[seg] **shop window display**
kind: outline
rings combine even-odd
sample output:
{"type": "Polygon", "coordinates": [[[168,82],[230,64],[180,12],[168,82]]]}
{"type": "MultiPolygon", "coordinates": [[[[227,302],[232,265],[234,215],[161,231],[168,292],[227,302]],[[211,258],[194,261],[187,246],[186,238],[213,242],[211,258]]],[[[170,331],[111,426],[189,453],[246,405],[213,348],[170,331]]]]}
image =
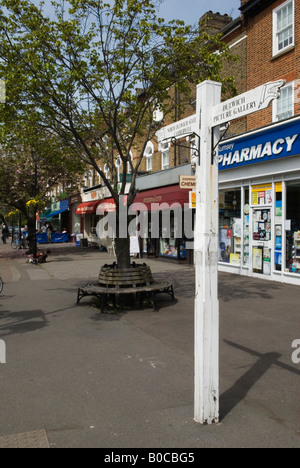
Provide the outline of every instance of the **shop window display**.
{"type": "Polygon", "coordinates": [[[286,198],[286,219],[285,223],[286,231],[286,271],[296,274],[300,274],[300,182],[289,182],[286,186],[287,197],[286,198]]]}
{"type": "Polygon", "coordinates": [[[284,230],[283,221],[282,198],[282,184],[283,183],[279,182],[275,184],[275,197],[276,195],[275,204],[275,242],[274,257],[275,271],[282,271],[282,259],[283,237],[283,228],[284,230]]]}
{"type": "Polygon", "coordinates": [[[249,195],[249,189],[245,189],[245,196],[243,214],[243,221],[244,225],[243,236],[244,243],[243,250],[243,263],[246,267],[247,266],[249,265],[250,255],[250,216],[249,195]]]}
{"type": "Polygon", "coordinates": [[[220,207],[219,216],[219,224],[220,228],[219,237],[219,262],[229,263],[233,265],[240,265],[242,256],[242,229],[241,206],[241,190],[233,190],[231,191],[221,191],[219,194],[220,207]]]}
{"type": "Polygon", "coordinates": [[[159,242],[159,256],[171,258],[176,259],[186,259],[186,248],[185,241],[182,237],[181,229],[179,229],[178,223],[179,217],[182,217],[182,210],[174,216],[174,212],[161,214],[161,234],[159,242]],[[170,221],[170,225],[168,227],[166,221],[169,217],[170,221]]]}

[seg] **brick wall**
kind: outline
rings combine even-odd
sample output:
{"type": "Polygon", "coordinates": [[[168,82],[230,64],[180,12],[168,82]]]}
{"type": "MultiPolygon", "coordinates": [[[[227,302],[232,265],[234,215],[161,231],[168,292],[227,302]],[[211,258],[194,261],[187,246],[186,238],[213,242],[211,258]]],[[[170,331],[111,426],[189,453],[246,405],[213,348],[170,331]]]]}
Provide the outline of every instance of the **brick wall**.
{"type": "MultiPolygon", "coordinates": [[[[238,57],[238,61],[236,62],[224,64],[223,73],[224,77],[234,76],[236,88],[237,88],[237,94],[241,94],[247,91],[247,32],[245,26],[241,23],[234,27],[233,31],[226,34],[223,39],[228,45],[232,54],[238,57]]],[[[230,128],[227,134],[229,136],[238,135],[244,133],[247,129],[247,121],[245,117],[231,122],[230,128]]]]}
{"type": "MultiPolygon", "coordinates": [[[[246,18],[248,39],[247,42],[247,86],[248,90],[252,89],[265,83],[279,79],[285,79],[287,83],[300,78],[300,59],[299,54],[300,26],[300,0],[295,0],[295,47],[273,58],[273,10],[284,3],[286,0],[278,0],[253,17],[246,18]]],[[[247,121],[247,129],[250,130],[272,123],[272,106],[266,110],[248,116],[247,121]]],[[[300,114],[300,103],[295,103],[295,115],[300,114]]]]}

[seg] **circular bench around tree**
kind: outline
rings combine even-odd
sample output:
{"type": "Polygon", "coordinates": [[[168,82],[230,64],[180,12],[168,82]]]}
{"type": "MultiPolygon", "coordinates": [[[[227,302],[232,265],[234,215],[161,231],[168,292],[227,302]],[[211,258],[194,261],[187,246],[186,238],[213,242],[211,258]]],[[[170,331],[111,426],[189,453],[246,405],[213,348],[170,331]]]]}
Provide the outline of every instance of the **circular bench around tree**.
{"type": "Polygon", "coordinates": [[[154,311],[158,310],[157,307],[156,295],[163,293],[167,294],[172,298],[172,302],[175,302],[173,285],[171,281],[159,282],[154,281],[150,267],[145,264],[141,265],[133,263],[130,268],[122,269],[118,268],[116,263],[109,265],[104,265],[100,270],[98,283],[90,283],[84,284],[78,287],[77,304],[86,296],[93,296],[99,298],[101,305],[101,312],[103,313],[110,300],[116,307],[116,302],[122,297],[130,295],[134,297],[134,301],[138,300],[141,308],[145,300],[151,303],[154,311]]]}

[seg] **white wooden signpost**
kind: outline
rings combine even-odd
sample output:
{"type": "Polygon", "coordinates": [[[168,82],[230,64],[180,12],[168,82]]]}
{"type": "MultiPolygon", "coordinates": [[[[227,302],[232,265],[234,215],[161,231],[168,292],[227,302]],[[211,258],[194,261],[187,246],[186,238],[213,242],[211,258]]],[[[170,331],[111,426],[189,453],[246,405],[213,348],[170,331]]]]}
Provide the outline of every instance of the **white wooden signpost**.
{"type": "Polygon", "coordinates": [[[218,226],[219,220],[218,177],[218,156],[212,157],[213,151],[220,139],[220,125],[266,108],[275,99],[279,97],[280,89],[285,83],[284,79],[269,83],[222,103],[221,102],[221,83],[206,81],[197,86],[197,104],[196,115],[166,127],[157,133],[159,141],[176,138],[180,139],[191,133],[200,134],[200,163],[196,169],[196,220],[194,245],[196,286],[195,297],[195,361],[194,420],[202,424],[211,424],[219,422],[219,313],[218,290],[218,226]]]}
{"type": "Polygon", "coordinates": [[[195,232],[195,259],[196,281],[195,314],[195,396],[194,419],[201,424],[210,424],[219,422],[219,313],[218,290],[218,243],[219,231],[218,170],[218,159],[217,154],[212,160],[212,154],[220,139],[219,126],[225,123],[261,110],[269,106],[272,101],[279,96],[279,90],[285,83],[282,79],[262,86],[220,104],[221,94],[221,84],[213,82],[205,82],[197,87],[197,113],[200,117],[200,134],[201,142],[200,157],[201,165],[196,169],[197,189],[196,223],[195,232]]]}
{"type": "Polygon", "coordinates": [[[197,118],[196,114],[169,125],[159,130],[156,134],[159,142],[170,139],[170,140],[176,138],[180,139],[195,132],[197,133],[199,128],[197,125],[197,118]]]}

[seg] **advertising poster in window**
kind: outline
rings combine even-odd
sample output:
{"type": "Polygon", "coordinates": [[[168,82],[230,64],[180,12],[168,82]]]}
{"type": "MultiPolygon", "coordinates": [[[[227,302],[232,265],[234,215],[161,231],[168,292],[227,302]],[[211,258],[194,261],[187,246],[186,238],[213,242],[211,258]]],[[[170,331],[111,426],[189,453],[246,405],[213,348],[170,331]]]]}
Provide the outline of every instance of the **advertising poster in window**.
{"type": "Polygon", "coordinates": [[[179,257],[178,256],[178,251],[176,245],[176,240],[174,239],[165,239],[161,238],[160,241],[160,255],[163,256],[175,258],[179,257]]]}
{"type": "Polygon", "coordinates": [[[253,247],[253,272],[262,274],[263,272],[263,247],[259,247],[261,246],[257,247],[253,247]]]}
{"type": "Polygon", "coordinates": [[[263,251],[263,274],[266,275],[271,275],[271,250],[268,248],[264,248],[263,251]]]}
{"type": "Polygon", "coordinates": [[[271,205],[272,203],[272,184],[268,184],[264,185],[252,186],[252,204],[255,205],[271,205]]]}

